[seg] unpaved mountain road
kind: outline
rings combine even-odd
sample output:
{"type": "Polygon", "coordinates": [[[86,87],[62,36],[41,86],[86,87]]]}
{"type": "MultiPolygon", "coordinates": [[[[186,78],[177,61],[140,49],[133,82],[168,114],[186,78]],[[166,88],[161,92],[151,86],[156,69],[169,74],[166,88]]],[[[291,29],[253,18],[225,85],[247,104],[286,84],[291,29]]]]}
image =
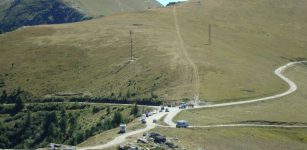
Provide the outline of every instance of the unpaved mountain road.
{"type": "MultiPolygon", "coordinates": [[[[265,127],[282,128],[307,128],[307,125],[270,125],[254,124],[219,124],[215,125],[211,125],[199,126],[189,126],[189,128],[218,128],[233,127],[231,128],[238,127],[265,127]]],[[[171,128],[175,128],[176,127],[170,126],[169,126],[157,125],[161,127],[171,128]]]]}
{"type": "MultiPolygon", "coordinates": [[[[212,108],[220,107],[224,107],[229,106],[246,104],[264,101],[273,100],[290,94],[296,91],[297,89],[297,85],[292,81],[288,78],[286,77],[282,74],[284,70],[297,64],[303,63],[307,63],[307,61],[301,61],[297,62],[292,62],[280,67],[274,71],[275,75],[276,75],[284,81],[289,85],[289,89],[286,91],[282,93],[276,95],[260,98],[248,100],[241,101],[235,102],[224,103],[207,105],[200,106],[198,105],[194,107],[196,108],[188,108],[191,109],[212,108]]],[[[182,111],[178,108],[174,108],[170,114],[165,117],[164,122],[170,126],[174,127],[177,125],[172,121],[175,116],[182,111]]]]}
{"type": "MultiPolygon", "coordinates": [[[[150,117],[148,117],[147,122],[147,127],[142,129],[137,130],[135,131],[120,135],[113,140],[105,144],[94,146],[87,147],[83,147],[77,148],[81,150],[92,149],[103,149],[115,146],[120,144],[121,143],[125,142],[127,137],[145,132],[149,131],[153,129],[158,126],[163,127],[165,127],[176,128],[176,124],[173,122],[173,118],[179,113],[183,110],[176,107],[177,108],[169,108],[170,112],[166,113],[166,112],[156,114],[150,117]],[[164,122],[169,126],[156,125],[158,124],[152,123],[153,119],[161,119],[165,114],[166,116],[164,120],[164,122]]],[[[292,81],[286,77],[282,74],[284,70],[297,64],[303,63],[307,63],[307,61],[301,61],[297,62],[292,62],[280,67],[274,71],[275,74],[283,80],[289,85],[289,89],[286,91],[282,93],[276,95],[255,99],[242,101],[225,103],[208,105],[198,106],[194,108],[188,108],[191,109],[212,108],[239,105],[259,102],[264,101],[273,100],[290,94],[296,91],[297,89],[297,85],[292,81]]],[[[231,127],[265,127],[288,128],[307,128],[307,126],[291,125],[272,125],[250,124],[222,124],[220,125],[215,125],[195,126],[191,126],[189,127],[200,128],[210,128],[231,127]]]]}
{"type": "Polygon", "coordinates": [[[115,138],[111,141],[107,143],[95,146],[83,147],[77,148],[80,150],[98,149],[103,149],[112,147],[120,144],[124,142],[125,142],[126,138],[134,135],[141,134],[141,133],[149,131],[155,128],[158,125],[155,123],[153,123],[154,118],[155,119],[159,119],[163,117],[163,116],[167,114],[168,113],[164,112],[162,113],[158,113],[154,115],[147,118],[146,121],[147,121],[146,128],[141,129],[134,131],[119,135],[119,136],[115,138]]]}

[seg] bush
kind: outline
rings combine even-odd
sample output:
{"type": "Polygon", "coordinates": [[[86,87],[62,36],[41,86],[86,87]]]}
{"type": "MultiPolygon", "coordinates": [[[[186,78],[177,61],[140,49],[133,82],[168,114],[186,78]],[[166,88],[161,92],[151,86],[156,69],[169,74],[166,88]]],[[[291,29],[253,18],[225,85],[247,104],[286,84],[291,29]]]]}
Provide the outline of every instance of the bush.
{"type": "Polygon", "coordinates": [[[2,103],[6,102],[7,98],[7,94],[6,90],[3,90],[0,98],[0,103],[2,103]]]}
{"type": "Polygon", "coordinates": [[[136,116],[137,116],[139,112],[139,109],[136,103],[132,109],[131,108],[131,113],[129,114],[136,116]]]}
{"type": "Polygon", "coordinates": [[[8,106],[0,105],[0,114],[8,114],[12,113],[12,111],[14,107],[12,106],[8,106]]]}
{"type": "Polygon", "coordinates": [[[16,99],[15,105],[12,111],[12,115],[14,115],[23,110],[23,109],[25,105],[22,99],[18,96],[16,99]]]}
{"type": "Polygon", "coordinates": [[[115,126],[121,125],[119,124],[122,123],[123,119],[121,113],[117,111],[114,113],[113,119],[112,122],[115,126]]]}
{"type": "Polygon", "coordinates": [[[94,106],[92,109],[92,112],[93,114],[98,113],[101,109],[98,107],[94,106]]]}

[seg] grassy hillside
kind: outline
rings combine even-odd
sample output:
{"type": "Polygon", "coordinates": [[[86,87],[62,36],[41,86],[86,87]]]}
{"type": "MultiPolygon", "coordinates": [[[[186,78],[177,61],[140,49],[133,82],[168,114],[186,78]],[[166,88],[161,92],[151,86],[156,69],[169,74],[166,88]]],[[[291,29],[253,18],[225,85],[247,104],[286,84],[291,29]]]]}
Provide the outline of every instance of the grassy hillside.
{"type": "Polygon", "coordinates": [[[28,25],[47,24],[52,24],[63,23],[74,22],[84,20],[90,18],[76,10],[68,6],[64,5],[61,1],[55,0],[56,1],[42,0],[16,0],[14,1],[5,1],[0,3],[0,31],[6,32],[14,30],[20,27],[28,25]]]}
{"type": "MultiPolygon", "coordinates": [[[[185,111],[180,113],[174,120],[186,119],[193,125],[232,124],[241,124],[286,125],[307,125],[306,113],[307,81],[306,82],[307,70],[307,64],[295,66],[289,69],[285,73],[285,75],[298,84],[298,91],[291,95],[268,102],[259,103],[244,105],[229,107],[206,109],[185,111]]],[[[190,129],[186,131],[181,131],[180,133],[176,130],[162,129],[158,129],[158,131],[167,133],[174,136],[184,139],[183,142],[188,148],[192,145],[199,147],[203,144],[206,148],[215,149],[256,149],[274,150],[283,149],[306,149],[307,141],[307,129],[289,129],[275,128],[235,127],[222,127],[220,128],[216,128],[190,129]],[[193,135],[193,140],[189,139],[187,135],[193,135]]],[[[191,149],[196,149],[192,147],[191,149]]]]}
{"type": "Polygon", "coordinates": [[[201,4],[195,3],[191,3],[177,7],[181,31],[186,46],[189,51],[190,56],[196,64],[198,68],[200,81],[200,97],[204,100],[211,102],[220,101],[227,101],[243,99],[255,97],[260,97],[284,91],[288,88],[280,79],[273,74],[273,70],[286,63],[292,60],[307,57],[306,44],[307,36],[305,22],[306,24],[305,7],[306,1],[302,0],[291,1],[291,2],[284,0],[271,2],[263,0],[255,2],[238,0],[228,1],[203,0],[201,4]],[[207,46],[208,24],[212,24],[212,46],[207,46]]]}
{"type": "Polygon", "coordinates": [[[90,16],[97,17],[101,16],[105,16],[120,12],[138,11],[142,10],[146,10],[152,8],[163,7],[160,3],[155,0],[62,0],[73,7],[90,16]]]}
{"type": "Polygon", "coordinates": [[[185,62],[178,57],[176,59],[177,51],[177,44],[174,38],[175,32],[169,24],[173,23],[170,10],[164,10],[160,12],[153,11],[140,13],[124,14],[108,17],[102,19],[79,23],[51,26],[44,26],[27,28],[11,33],[3,35],[0,39],[1,45],[5,45],[1,50],[1,70],[3,70],[5,83],[5,89],[10,89],[15,88],[18,84],[23,89],[30,91],[35,95],[41,96],[58,92],[75,92],[88,93],[94,96],[105,95],[126,96],[128,92],[137,97],[148,97],[154,95],[159,95],[168,98],[178,98],[185,97],[186,92],[190,91],[185,89],[189,82],[188,78],[191,74],[184,74],[189,68],[184,66],[185,62]],[[133,31],[135,55],[134,56],[137,60],[133,62],[128,62],[129,46],[129,30],[133,31]],[[12,62],[15,64],[13,68],[11,66],[12,62]],[[12,50],[17,51],[12,54],[12,50]]]}
{"type": "Polygon", "coordinates": [[[282,149],[293,150],[305,150],[307,145],[306,129],[292,129],[270,128],[257,128],[248,127],[244,128],[224,128],[202,129],[199,128],[195,129],[183,129],[178,132],[178,129],[166,128],[159,128],[152,130],[156,132],[163,133],[168,137],[172,137],[180,139],[174,142],[186,147],[188,149],[199,149],[201,148],[213,150],[219,150],[223,149],[232,150],[244,149],[253,150],[278,150],[282,149]]]}
{"type": "Polygon", "coordinates": [[[152,8],[161,7],[161,4],[154,0],[150,0],[146,1],[142,0],[56,0],[52,1],[46,0],[4,0],[0,2],[0,32],[6,32],[11,31],[23,26],[35,25],[42,24],[55,24],[75,22],[86,20],[95,17],[99,17],[121,12],[135,11],[146,10],[152,8]]]}
{"type": "Polygon", "coordinates": [[[263,0],[253,2],[240,0],[224,1],[205,0],[198,3],[193,1],[170,7],[143,12],[123,13],[89,21],[71,24],[30,27],[0,36],[1,51],[0,62],[1,77],[5,84],[1,89],[11,90],[19,86],[37,96],[43,96],[61,92],[72,92],[92,96],[106,96],[138,98],[154,97],[158,96],[167,100],[173,100],[194,97],[195,91],[199,91],[201,100],[209,102],[216,102],[231,101],[274,94],[284,91],[288,88],[284,82],[273,74],[273,70],[284,64],[294,60],[307,58],[306,44],[307,36],[305,0],[288,1],[282,0],[274,2],[263,0]],[[137,60],[132,62],[128,61],[129,49],[129,30],[133,31],[134,49],[134,56],[137,60]],[[207,45],[208,24],[212,24],[212,45],[207,45]]]}
{"type": "Polygon", "coordinates": [[[185,111],[179,114],[174,120],[187,119],[191,122],[191,125],[200,125],[221,124],[244,123],[269,124],[307,124],[306,114],[307,112],[306,108],[307,106],[306,102],[307,92],[306,94],[307,87],[307,83],[306,79],[307,73],[307,64],[293,67],[285,72],[287,76],[295,82],[298,86],[298,91],[291,95],[268,102],[259,103],[247,105],[219,108],[206,109],[185,111]]]}

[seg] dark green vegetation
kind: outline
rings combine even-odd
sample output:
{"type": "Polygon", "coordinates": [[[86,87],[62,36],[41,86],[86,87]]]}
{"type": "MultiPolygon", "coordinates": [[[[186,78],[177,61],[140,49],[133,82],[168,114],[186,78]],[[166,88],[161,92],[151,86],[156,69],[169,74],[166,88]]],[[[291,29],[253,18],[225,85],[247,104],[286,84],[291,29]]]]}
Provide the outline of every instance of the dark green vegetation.
{"type": "Polygon", "coordinates": [[[166,5],[167,7],[176,5],[182,3],[181,1],[177,2],[170,2],[166,5]]]}
{"type": "Polygon", "coordinates": [[[1,15],[0,16],[0,31],[5,32],[11,31],[23,26],[42,24],[54,24],[74,22],[85,20],[90,18],[75,9],[65,5],[61,1],[57,0],[17,0],[10,2],[10,4],[6,9],[0,10],[1,15]]]}
{"type": "MultiPolygon", "coordinates": [[[[1,134],[0,139],[0,148],[31,148],[46,147],[49,142],[73,145],[79,144],[88,138],[102,132],[116,127],[121,123],[128,123],[140,115],[141,111],[137,114],[135,114],[135,108],[138,106],[115,106],[99,104],[60,103],[32,104],[24,105],[18,98],[15,105],[0,105],[0,130],[1,134]],[[6,112],[2,110],[9,110],[6,112]],[[16,111],[13,113],[10,111],[16,111]]],[[[142,111],[146,111],[143,107],[142,111]]]]}
{"type": "Polygon", "coordinates": [[[27,26],[43,24],[55,24],[75,22],[86,20],[93,18],[98,17],[109,15],[114,13],[130,11],[141,10],[145,10],[149,8],[153,8],[161,6],[160,4],[154,0],[146,2],[138,0],[132,0],[128,3],[125,1],[121,2],[121,0],[117,1],[113,0],[112,1],[108,0],[1,0],[0,5],[0,33],[5,32],[12,31],[18,28],[23,26],[27,26]]]}
{"type": "Polygon", "coordinates": [[[9,93],[4,89],[0,95],[0,103],[10,104],[15,103],[21,98],[26,102],[34,103],[37,102],[41,103],[56,102],[82,102],[99,103],[103,103],[124,104],[133,104],[150,105],[154,105],[158,106],[162,104],[162,101],[157,98],[159,97],[153,96],[147,98],[143,98],[133,97],[128,93],[127,95],[116,96],[112,95],[107,97],[100,97],[80,96],[70,96],[64,97],[58,96],[46,98],[36,98],[31,95],[31,93],[25,91],[20,88],[18,88],[9,93]]]}

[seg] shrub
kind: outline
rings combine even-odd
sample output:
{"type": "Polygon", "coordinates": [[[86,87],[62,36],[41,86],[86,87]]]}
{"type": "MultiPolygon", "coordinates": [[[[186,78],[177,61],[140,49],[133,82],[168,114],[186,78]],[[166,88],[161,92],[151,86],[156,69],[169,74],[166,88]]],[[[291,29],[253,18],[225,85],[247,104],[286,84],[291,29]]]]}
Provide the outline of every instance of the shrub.
{"type": "Polygon", "coordinates": [[[92,109],[92,112],[93,114],[98,113],[101,109],[98,107],[94,106],[92,109]]]}
{"type": "Polygon", "coordinates": [[[117,111],[114,113],[113,119],[112,122],[115,126],[121,125],[119,124],[122,123],[123,119],[121,113],[117,111]]]}

